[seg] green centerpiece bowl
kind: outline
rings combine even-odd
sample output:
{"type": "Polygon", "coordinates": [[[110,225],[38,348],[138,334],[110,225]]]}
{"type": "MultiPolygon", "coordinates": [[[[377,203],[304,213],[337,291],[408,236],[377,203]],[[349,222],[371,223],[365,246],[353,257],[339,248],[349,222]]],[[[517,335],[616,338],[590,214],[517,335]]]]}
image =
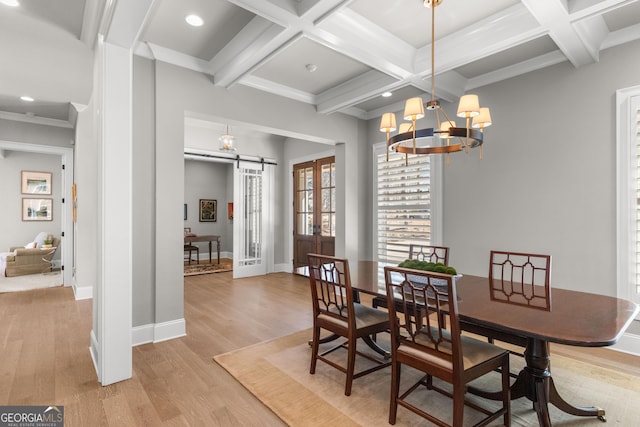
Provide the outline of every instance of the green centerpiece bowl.
{"type": "Polygon", "coordinates": [[[441,263],[436,263],[430,262],[414,259],[407,259],[399,264],[398,266],[404,268],[419,270],[430,271],[447,274],[453,275],[457,275],[457,271],[453,267],[445,265],[441,263]]]}

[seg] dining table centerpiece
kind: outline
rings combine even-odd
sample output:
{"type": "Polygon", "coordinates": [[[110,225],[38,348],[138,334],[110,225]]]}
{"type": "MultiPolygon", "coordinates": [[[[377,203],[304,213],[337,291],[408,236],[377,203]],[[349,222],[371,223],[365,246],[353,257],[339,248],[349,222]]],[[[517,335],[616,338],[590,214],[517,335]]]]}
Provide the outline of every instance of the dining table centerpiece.
{"type": "Polygon", "coordinates": [[[455,268],[451,266],[448,266],[442,263],[435,263],[421,260],[413,259],[407,259],[399,264],[398,265],[399,267],[413,269],[418,270],[429,271],[446,274],[457,276],[457,272],[455,268]]]}

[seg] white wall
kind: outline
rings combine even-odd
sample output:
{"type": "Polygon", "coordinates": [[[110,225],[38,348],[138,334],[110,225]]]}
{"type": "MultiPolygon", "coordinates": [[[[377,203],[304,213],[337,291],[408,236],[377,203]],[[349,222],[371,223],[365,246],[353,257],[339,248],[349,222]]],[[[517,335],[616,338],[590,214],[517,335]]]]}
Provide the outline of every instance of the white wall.
{"type": "MultiPolygon", "coordinates": [[[[452,155],[451,166],[445,167],[444,186],[444,244],[451,247],[450,263],[463,273],[487,276],[489,251],[493,249],[552,254],[552,286],[616,296],[616,247],[615,90],[640,84],[640,41],[602,51],[599,62],[576,69],[567,62],[475,90],[482,104],[491,108],[493,125],[485,131],[484,160],[479,160],[477,149],[468,155],[461,153],[452,155]]],[[[385,140],[377,130],[378,120],[371,120],[368,125],[371,143],[385,140]]],[[[453,116],[455,106],[446,105],[448,115],[453,116]]]]}

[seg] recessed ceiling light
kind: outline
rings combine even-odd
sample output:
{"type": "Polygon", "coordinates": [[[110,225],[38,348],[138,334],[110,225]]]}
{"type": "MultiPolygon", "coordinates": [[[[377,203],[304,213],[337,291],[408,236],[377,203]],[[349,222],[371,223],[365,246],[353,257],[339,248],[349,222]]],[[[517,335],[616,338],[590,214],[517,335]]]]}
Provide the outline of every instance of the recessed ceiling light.
{"type": "Polygon", "coordinates": [[[19,6],[19,2],[16,0],[0,0],[0,4],[1,3],[8,6],[12,6],[14,7],[19,6]]]}
{"type": "Polygon", "coordinates": [[[21,96],[20,99],[27,102],[33,102],[34,100],[35,99],[29,96],[21,96]]]}
{"type": "Polygon", "coordinates": [[[387,91],[388,92],[385,92],[380,96],[385,97],[391,97],[392,95],[392,93],[387,91]]]}
{"type": "Polygon", "coordinates": [[[202,26],[204,22],[202,18],[200,16],[193,14],[192,14],[185,17],[185,21],[189,24],[196,27],[202,26]]]}

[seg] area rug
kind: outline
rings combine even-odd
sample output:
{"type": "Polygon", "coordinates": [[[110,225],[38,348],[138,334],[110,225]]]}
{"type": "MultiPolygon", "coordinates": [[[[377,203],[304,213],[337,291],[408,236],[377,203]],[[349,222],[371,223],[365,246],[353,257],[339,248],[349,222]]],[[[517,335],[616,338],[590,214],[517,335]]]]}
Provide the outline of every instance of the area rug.
{"type": "Polygon", "coordinates": [[[232,271],[233,264],[232,260],[228,259],[221,259],[219,264],[215,263],[215,261],[211,264],[202,262],[198,264],[194,263],[184,265],[184,276],[188,276],[205,274],[218,273],[223,272],[232,271]]]}
{"type": "MultiPolygon", "coordinates": [[[[286,423],[292,426],[388,426],[390,369],[381,370],[355,380],[351,397],[344,396],[344,374],[319,361],[315,375],[309,375],[310,348],[307,343],[311,336],[310,329],[213,357],[219,364],[286,423]]],[[[640,378],[552,354],[553,376],[560,395],[574,405],[596,405],[605,408],[608,424],[627,426],[637,425],[640,418],[640,378]]],[[[450,421],[451,401],[437,393],[420,390],[414,396],[434,414],[450,421]]],[[[512,424],[518,426],[539,425],[529,400],[522,398],[512,402],[512,424]]],[[[575,417],[550,406],[551,418],[554,426],[603,426],[597,418],[575,417]]],[[[422,419],[404,408],[399,408],[396,426],[414,426],[428,424],[422,419]]],[[[489,390],[498,390],[500,378],[498,373],[473,384],[489,390]]],[[[418,373],[409,368],[403,368],[401,390],[418,377],[418,373]]],[[[470,425],[480,417],[474,410],[465,407],[465,425],[470,425]]],[[[522,358],[512,357],[512,370],[520,369],[522,358]]],[[[355,361],[357,370],[367,363],[366,359],[359,358],[355,361]]],[[[486,406],[498,404],[484,400],[475,400],[486,406]]],[[[344,361],[345,353],[336,355],[344,361]]],[[[501,425],[500,421],[491,425],[501,425]]]]}
{"type": "Polygon", "coordinates": [[[25,275],[12,277],[5,277],[0,274],[0,293],[22,291],[59,286],[62,285],[62,280],[61,271],[54,271],[45,273],[25,275]]]}

